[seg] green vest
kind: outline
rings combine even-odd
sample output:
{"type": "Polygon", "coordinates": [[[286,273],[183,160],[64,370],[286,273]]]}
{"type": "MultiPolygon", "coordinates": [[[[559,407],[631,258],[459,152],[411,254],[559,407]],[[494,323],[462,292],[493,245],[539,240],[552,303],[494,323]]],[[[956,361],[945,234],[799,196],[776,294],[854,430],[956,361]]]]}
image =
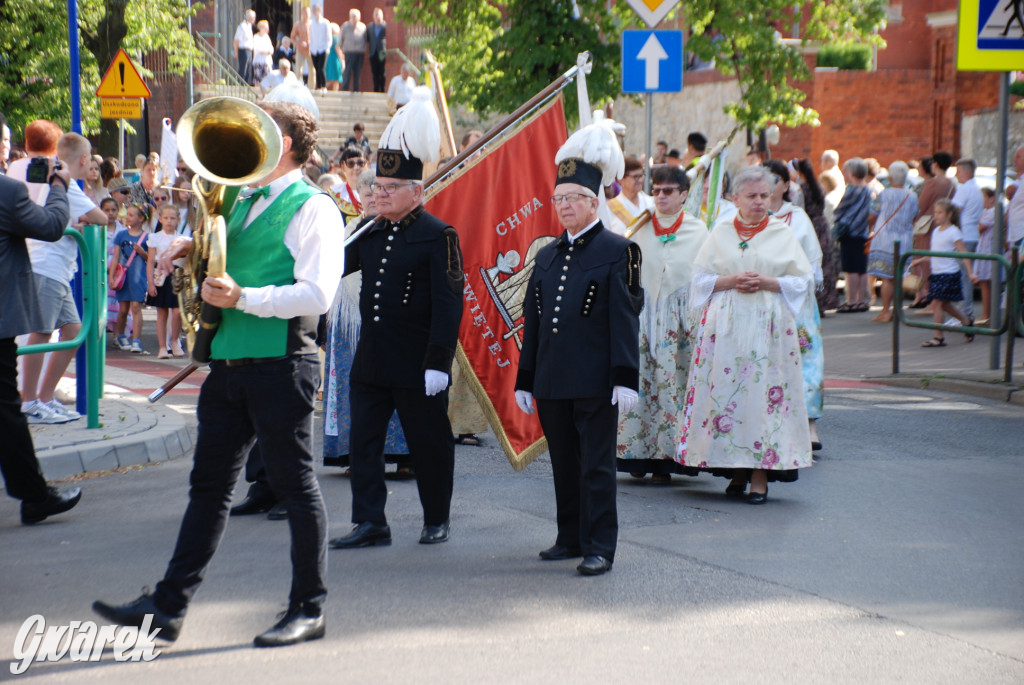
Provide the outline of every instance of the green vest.
{"type": "MultiPolygon", "coordinates": [[[[298,181],[288,186],[244,231],[242,226],[253,201],[237,200],[227,220],[227,248],[226,271],[241,287],[284,286],[294,284],[294,259],[284,243],[284,234],[293,216],[308,199],[321,192],[302,181],[298,181]]],[[[288,355],[287,344],[289,320],[272,317],[263,318],[232,308],[222,310],[223,317],[212,343],[212,359],[227,359],[278,357],[288,355]]]]}

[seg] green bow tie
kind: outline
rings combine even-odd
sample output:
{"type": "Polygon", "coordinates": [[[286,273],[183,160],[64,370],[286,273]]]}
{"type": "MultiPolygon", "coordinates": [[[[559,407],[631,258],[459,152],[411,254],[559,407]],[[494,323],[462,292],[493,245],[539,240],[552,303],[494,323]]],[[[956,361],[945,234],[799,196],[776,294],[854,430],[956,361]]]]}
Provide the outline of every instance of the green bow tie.
{"type": "Polygon", "coordinates": [[[673,232],[672,234],[658,236],[659,241],[663,243],[676,240],[676,236],[673,232]]]}
{"type": "Polygon", "coordinates": [[[270,185],[258,188],[249,188],[243,189],[240,193],[240,199],[242,200],[253,201],[258,198],[268,198],[270,194],[270,185]]]}

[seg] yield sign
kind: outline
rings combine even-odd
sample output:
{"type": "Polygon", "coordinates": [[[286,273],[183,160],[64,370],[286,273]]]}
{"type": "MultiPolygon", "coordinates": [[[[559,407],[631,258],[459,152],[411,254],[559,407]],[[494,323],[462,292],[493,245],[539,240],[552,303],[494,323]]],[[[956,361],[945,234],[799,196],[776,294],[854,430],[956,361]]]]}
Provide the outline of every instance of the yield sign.
{"type": "Polygon", "coordinates": [[[151,92],[124,50],[119,49],[107,70],[96,92],[96,96],[114,98],[147,98],[151,97],[151,92]]]}
{"type": "Polygon", "coordinates": [[[628,3],[647,24],[651,28],[655,27],[673,8],[680,0],[627,0],[628,3]]]}

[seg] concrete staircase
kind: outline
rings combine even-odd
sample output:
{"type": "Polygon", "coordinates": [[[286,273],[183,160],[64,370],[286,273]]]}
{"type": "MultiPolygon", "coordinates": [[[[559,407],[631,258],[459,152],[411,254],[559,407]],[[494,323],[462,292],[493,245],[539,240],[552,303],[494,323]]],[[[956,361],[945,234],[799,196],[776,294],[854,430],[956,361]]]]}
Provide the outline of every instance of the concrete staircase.
{"type": "MultiPolygon", "coordinates": [[[[353,134],[353,127],[356,122],[361,122],[364,126],[364,136],[368,138],[372,148],[376,150],[379,139],[391,118],[387,111],[386,94],[376,93],[325,92],[314,95],[321,114],[319,146],[326,154],[331,155],[338,149],[344,140],[353,134]]],[[[234,89],[228,92],[229,86],[197,86],[198,99],[224,95],[240,96],[234,89]]],[[[254,102],[259,98],[259,89],[252,89],[254,102]]]]}

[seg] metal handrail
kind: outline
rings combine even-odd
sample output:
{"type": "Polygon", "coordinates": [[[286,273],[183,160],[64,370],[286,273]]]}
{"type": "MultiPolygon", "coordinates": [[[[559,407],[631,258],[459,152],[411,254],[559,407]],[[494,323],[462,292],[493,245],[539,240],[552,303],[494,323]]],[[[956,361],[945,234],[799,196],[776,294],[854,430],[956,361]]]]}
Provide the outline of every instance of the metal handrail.
{"type": "Polygon", "coordinates": [[[17,355],[31,354],[78,348],[84,343],[86,348],[86,362],[84,372],[86,379],[86,411],[88,428],[100,428],[98,402],[103,393],[103,377],[105,361],[106,333],[105,318],[107,281],[106,260],[106,226],[89,225],[83,228],[84,233],[72,228],[66,228],[64,234],[76,240],[81,255],[82,297],[82,323],[80,331],[72,340],[23,346],[18,348],[17,355]]]}
{"type": "Polygon", "coordinates": [[[202,34],[197,31],[194,35],[195,43],[207,61],[207,65],[201,68],[197,66],[196,71],[202,74],[208,84],[217,86],[219,90],[227,90],[221,95],[229,95],[250,101],[255,102],[259,99],[253,89],[240,78],[234,66],[229,63],[223,56],[212,47],[202,34]]]}
{"type": "Polygon", "coordinates": [[[1015,247],[1010,260],[1000,254],[969,252],[948,252],[913,249],[901,253],[899,240],[894,243],[894,274],[904,274],[908,260],[914,257],[936,257],[957,259],[984,260],[997,262],[1005,271],[1007,292],[1006,315],[998,327],[982,326],[957,326],[941,323],[912,320],[908,318],[902,305],[904,296],[902,278],[894,278],[893,308],[894,314],[893,323],[892,374],[899,374],[899,324],[910,327],[974,335],[993,336],[1007,335],[1007,345],[1004,382],[1011,383],[1014,341],[1017,334],[1024,335],[1024,325],[1019,314],[1021,299],[1018,256],[1015,247]],[[1011,316],[1015,323],[1011,325],[1011,316]]]}

